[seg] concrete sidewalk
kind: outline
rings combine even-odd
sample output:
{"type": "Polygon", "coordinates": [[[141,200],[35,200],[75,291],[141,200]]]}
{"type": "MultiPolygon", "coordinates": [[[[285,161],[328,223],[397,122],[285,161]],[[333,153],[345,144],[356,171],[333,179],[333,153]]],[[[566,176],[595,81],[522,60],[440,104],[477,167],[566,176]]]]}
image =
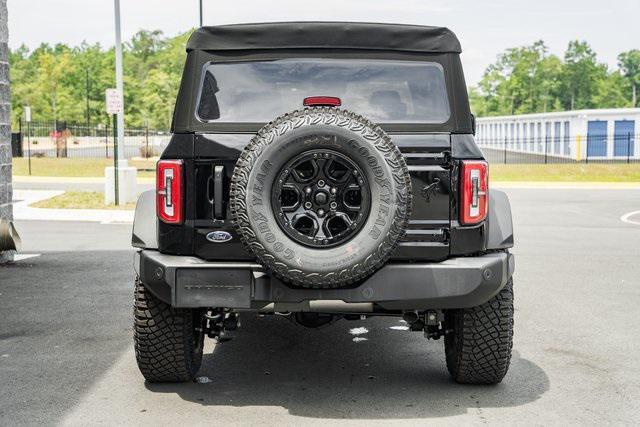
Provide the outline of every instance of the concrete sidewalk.
{"type": "MultiPolygon", "coordinates": [[[[99,183],[104,184],[105,177],[74,177],[52,176],[31,176],[13,175],[13,182],[26,183],[99,183]]],[[[151,177],[137,177],[137,183],[155,183],[155,178],[151,177]]]]}
{"type": "Polygon", "coordinates": [[[133,222],[134,214],[134,210],[109,210],[87,209],[56,209],[34,208],[28,205],[65,193],[64,191],[56,190],[14,190],[13,197],[13,211],[15,220],[33,220],[56,221],[82,221],[99,222],[103,224],[121,223],[128,224],[133,222]]]}
{"type": "MultiPolygon", "coordinates": [[[[61,177],[55,176],[51,177],[35,176],[14,176],[13,181],[13,188],[17,190],[50,190],[73,191],[105,192],[105,177],[61,177]]],[[[144,191],[155,188],[155,179],[152,177],[137,177],[137,193],[139,194],[144,191]]]]}

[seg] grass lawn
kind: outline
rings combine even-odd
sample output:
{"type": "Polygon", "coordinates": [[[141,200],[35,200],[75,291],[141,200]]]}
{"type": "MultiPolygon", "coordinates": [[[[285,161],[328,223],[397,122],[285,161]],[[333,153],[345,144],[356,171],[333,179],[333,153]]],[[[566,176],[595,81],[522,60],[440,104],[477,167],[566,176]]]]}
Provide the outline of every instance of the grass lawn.
{"type": "Polygon", "coordinates": [[[515,182],[519,181],[540,182],[640,182],[640,163],[634,164],[537,164],[533,165],[491,164],[489,176],[492,181],[515,182]]]}
{"type": "Polygon", "coordinates": [[[68,191],[56,197],[36,202],[30,205],[31,207],[40,208],[71,209],[124,209],[131,210],[135,208],[135,203],[130,203],[117,206],[104,204],[104,193],[98,192],[68,191]]]}
{"type": "MultiPolygon", "coordinates": [[[[32,158],[32,176],[39,176],[76,177],[104,177],[104,168],[108,166],[113,166],[113,159],[79,159],[57,158],[32,158]]],[[[130,160],[128,165],[138,168],[138,177],[155,177],[155,160],[145,161],[134,161],[130,160]]],[[[17,176],[28,176],[28,158],[13,158],[13,174],[17,176]]]]}
{"type": "MultiPolygon", "coordinates": [[[[492,164],[490,168],[490,177],[494,181],[582,182],[640,182],[640,163],[632,164],[537,164],[530,165],[518,164],[492,164]]],[[[80,177],[104,177],[104,167],[113,165],[112,159],[68,159],[46,158],[32,158],[32,175],[37,176],[80,177]]],[[[155,177],[155,160],[129,161],[129,165],[139,168],[138,177],[155,177]]],[[[17,176],[28,176],[27,158],[13,158],[13,174],[17,176]]]]}

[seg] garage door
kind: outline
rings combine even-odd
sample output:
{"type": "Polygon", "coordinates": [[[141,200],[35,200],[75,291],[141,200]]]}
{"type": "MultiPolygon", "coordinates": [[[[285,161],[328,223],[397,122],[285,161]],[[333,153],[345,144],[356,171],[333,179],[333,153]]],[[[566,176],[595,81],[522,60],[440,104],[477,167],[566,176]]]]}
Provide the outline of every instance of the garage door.
{"type": "Polygon", "coordinates": [[[632,120],[622,120],[618,121],[615,121],[614,141],[614,156],[622,156],[633,155],[634,151],[634,142],[635,122],[632,120]]]}
{"type": "Polygon", "coordinates": [[[589,121],[588,124],[587,147],[587,157],[606,156],[607,154],[607,121],[589,121]]]}

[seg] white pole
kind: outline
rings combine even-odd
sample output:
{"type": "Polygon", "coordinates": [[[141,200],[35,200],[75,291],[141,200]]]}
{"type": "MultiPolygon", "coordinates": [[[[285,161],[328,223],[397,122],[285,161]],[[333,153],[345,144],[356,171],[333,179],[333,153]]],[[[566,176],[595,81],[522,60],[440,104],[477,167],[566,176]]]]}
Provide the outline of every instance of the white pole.
{"type": "MultiPolygon", "coordinates": [[[[115,16],[115,47],[116,83],[116,88],[122,98],[123,96],[123,66],[121,36],[120,13],[120,0],[114,0],[115,16]]],[[[117,137],[119,145],[124,148],[124,111],[117,114],[117,137]]],[[[116,158],[115,160],[117,165],[118,158],[116,158]]]]}

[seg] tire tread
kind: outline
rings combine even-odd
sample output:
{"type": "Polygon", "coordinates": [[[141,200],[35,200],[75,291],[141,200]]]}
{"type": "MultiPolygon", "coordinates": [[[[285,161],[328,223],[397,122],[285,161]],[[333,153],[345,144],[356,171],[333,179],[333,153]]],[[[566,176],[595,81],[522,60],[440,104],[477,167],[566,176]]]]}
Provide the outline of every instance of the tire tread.
{"type": "Polygon", "coordinates": [[[176,309],[158,299],[149,292],[137,278],[135,284],[134,315],[134,343],[136,359],[139,369],[148,382],[182,382],[192,380],[200,366],[202,358],[202,349],[194,352],[194,311],[189,309],[176,309]]]}
{"type": "Polygon", "coordinates": [[[445,347],[447,367],[451,375],[456,382],[468,384],[495,384],[501,382],[509,368],[512,350],[514,318],[513,297],[513,282],[510,278],[504,288],[488,302],[478,306],[464,309],[450,310],[446,313],[446,328],[453,330],[445,338],[445,347]]]}

